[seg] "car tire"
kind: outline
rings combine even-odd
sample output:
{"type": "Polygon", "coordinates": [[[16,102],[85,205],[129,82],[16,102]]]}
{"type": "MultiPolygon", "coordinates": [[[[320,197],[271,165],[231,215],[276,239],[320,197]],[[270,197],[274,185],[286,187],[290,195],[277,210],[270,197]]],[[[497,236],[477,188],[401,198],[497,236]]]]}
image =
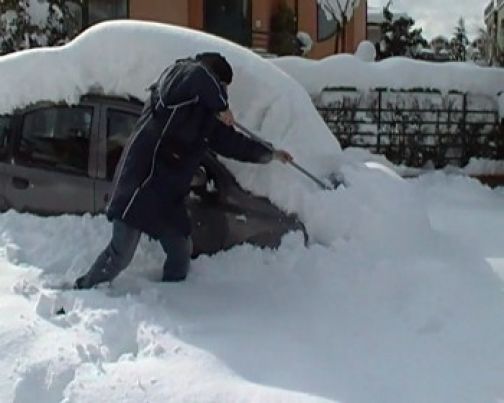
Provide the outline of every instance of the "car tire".
{"type": "Polygon", "coordinates": [[[0,213],[3,213],[9,210],[10,207],[6,199],[2,196],[0,196],[0,213]]]}

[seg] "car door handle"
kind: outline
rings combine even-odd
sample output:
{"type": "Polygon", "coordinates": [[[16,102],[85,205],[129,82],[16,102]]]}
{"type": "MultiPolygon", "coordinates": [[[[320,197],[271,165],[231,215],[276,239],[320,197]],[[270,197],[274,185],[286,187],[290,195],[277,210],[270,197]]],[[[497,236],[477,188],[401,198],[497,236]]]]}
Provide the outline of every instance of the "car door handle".
{"type": "Polygon", "coordinates": [[[19,177],[13,177],[12,180],[12,185],[17,189],[23,190],[26,189],[30,186],[30,183],[27,179],[19,177]]]}

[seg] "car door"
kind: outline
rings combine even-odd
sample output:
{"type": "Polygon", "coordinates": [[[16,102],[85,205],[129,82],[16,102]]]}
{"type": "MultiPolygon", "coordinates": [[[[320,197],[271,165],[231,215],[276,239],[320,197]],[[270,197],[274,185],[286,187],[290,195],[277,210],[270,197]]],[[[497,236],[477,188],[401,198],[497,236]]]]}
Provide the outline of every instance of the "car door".
{"type": "Polygon", "coordinates": [[[213,172],[216,184],[210,187],[215,188],[215,202],[212,207],[215,212],[211,213],[220,216],[219,226],[223,229],[219,229],[222,244],[221,249],[227,249],[238,244],[249,243],[263,247],[274,247],[278,246],[282,236],[290,230],[299,230],[304,232],[304,227],[297,219],[297,217],[287,215],[271,203],[267,198],[256,196],[241,188],[232,174],[216,158],[212,157],[207,159],[206,164],[213,172]]]}
{"type": "Polygon", "coordinates": [[[113,99],[102,98],[100,101],[100,116],[99,131],[97,153],[97,177],[95,182],[94,197],[94,209],[95,213],[99,213],[103,212],[111,196],[112,183],[116,169],[125,145],[128,139],[132,134],[138,119],[141,113],[142,105],[139,103],[113,99]]]}
{"type": "Polygon", "coordinates": [[[57,105],[40,106],[26,111],[19,115],[13,129],[15,133],[11,163],[5,165],[5,174],[6,180],[5,193],[8,204],[17,210],[43,214],[85,213],[93,211],[93,178],[96,168],[92,150],[96,147],[97,119],[97,108],[91,103],[84,103],[77,106],[57,105]]]}

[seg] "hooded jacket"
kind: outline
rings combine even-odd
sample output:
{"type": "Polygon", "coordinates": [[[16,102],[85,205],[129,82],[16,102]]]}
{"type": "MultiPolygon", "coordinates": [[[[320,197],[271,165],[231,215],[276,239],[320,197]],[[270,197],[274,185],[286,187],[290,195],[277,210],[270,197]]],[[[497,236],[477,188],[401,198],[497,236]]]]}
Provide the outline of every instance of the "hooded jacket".
{"type": "Polygon", "coordinates": [[[177,231],[187,237],[191,232],[190,223],[184,201],[189,192],[192,178],[206,152],[210,149],[223,156],[245,162],[266,163],[272,159],[272,152],[261,144],[242,135],[216,118],[216,113],[228,109],[228,99],[226,91],[212,71],[200,61],[188,59],[178,61],[163,72],[157,82],[150,87],[151,95],[145,104],[142,113],[124,150],[114,178],[114,189],[107,210],[107,215],[110,220],[118,219],[156,239],[168,229],[177,231]]]}

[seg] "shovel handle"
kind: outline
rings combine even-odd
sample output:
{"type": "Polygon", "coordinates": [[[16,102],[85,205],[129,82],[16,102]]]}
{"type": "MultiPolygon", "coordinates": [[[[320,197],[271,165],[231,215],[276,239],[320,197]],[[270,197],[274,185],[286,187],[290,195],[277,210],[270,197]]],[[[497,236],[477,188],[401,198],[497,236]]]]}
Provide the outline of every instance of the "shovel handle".
{"type": "MultiPolygon", "coordinates": [[[[288,161],[289,164],[303,174],[309,178],[314,182],[323,190],[335,190],[326,184],[297,163],[293,161],[288,161]]],[[[243,132],[251,138],[256,141],[260,143],[274,153],[275,148],[269,143],[264,140],[256,134],[239,123],[235,121],[235,125],[239,130],[243,132]]]]}

